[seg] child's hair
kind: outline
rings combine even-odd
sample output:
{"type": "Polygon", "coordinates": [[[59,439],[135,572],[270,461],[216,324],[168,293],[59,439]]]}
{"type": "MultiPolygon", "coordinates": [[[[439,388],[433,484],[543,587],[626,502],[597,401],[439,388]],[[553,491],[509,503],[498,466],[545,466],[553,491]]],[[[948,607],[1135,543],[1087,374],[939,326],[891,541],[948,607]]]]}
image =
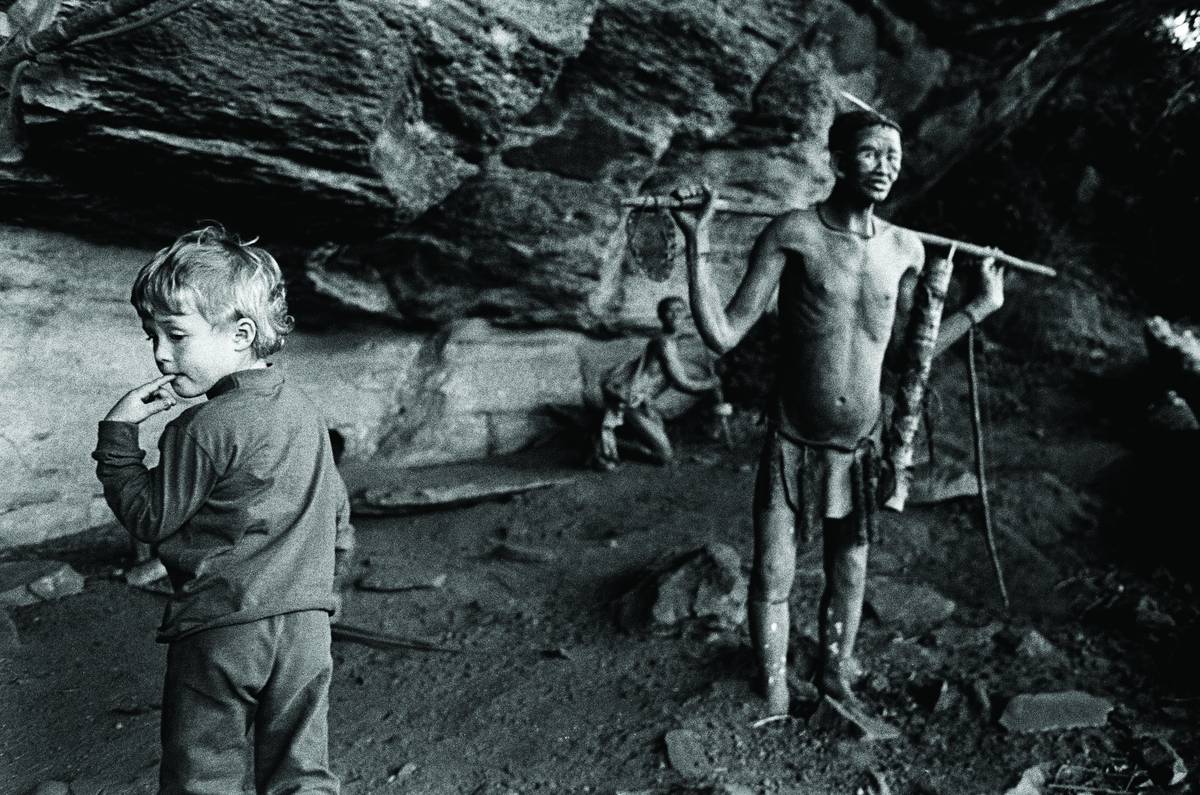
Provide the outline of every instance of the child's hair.
{"type": "Polygon", "coordinates": [[[214,327],[246,318],[254,321],[257,331],[253,346],[254,354],[263,358],[282,349],[286,335],[294,328],[294,320],[288,313],[286,290],[280,269],[274,258],[252,240],[244,243],[228,233],[222,226],[214,224],[181,235],[171,246],[162,249],[138,272],[133,284],[130,300],[142,318],[148,318],[154,312],[176,313],[194,308],[214,327]]]}

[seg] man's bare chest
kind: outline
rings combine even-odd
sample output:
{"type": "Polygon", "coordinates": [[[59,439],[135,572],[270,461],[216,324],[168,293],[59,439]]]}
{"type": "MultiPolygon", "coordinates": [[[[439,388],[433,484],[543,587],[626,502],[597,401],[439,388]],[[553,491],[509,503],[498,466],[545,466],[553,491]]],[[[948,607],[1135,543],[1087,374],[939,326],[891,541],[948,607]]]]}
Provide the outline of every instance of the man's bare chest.
{"type": "Polygon", "coordinates": [[[844,331],[861,330],[873,337],[886,336],[891,330],[902,278],[912,266],[902,258],[897,250],[883,241],[836,237],[823,237],[787,251],[787,261],[781,276],[779,300],[781,319],[804,331],[844,331]]]}

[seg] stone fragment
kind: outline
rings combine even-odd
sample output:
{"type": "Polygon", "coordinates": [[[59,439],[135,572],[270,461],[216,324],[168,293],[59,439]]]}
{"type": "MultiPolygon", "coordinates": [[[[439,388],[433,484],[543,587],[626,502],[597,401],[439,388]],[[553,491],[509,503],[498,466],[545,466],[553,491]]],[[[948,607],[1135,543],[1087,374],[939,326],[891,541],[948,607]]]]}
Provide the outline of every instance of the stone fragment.
{"type": "Polygon", "coordinates": [[[46,781],[38,784],[32,792],[32,795],[71,795],[71,788],[67,783],[59,781],[46,781]]]}
{"type": "Polygon", "coordinates": [[[390,571],[384,570],[362,575],[355,584],[362,590],[381,592],[395,592],[408,590],[429,589],[438,589],[444,586],[448,576],[443,573],[432,575],[390,571]]]}
{"type": "Polygon", "coordinates": [[[1182,782],[1188,774],[1188,768],[1182,759],[1168,741],[1159,736],[1145,736],[1138,739],[1138,752],[1154,783],[1161,787],[1172,787],[1182,782]]]}
{"type": "Polygon", "coordinates": [[[515,483],[465,483],[448,486],[433,486],[416,489],[388,487],[368,488],[355,493],[352,503],[354,515],[371,516],[400,516],[434,510],[464,507],[489,500],[502,500],[530,491],[566,484],[575,479],[567,477],[535,480],[515,483]]]}
{"type": "Polygon", "coordinates": [[[956,610],[956,603],[924,585],[914,585],[882,577],[875,577],[868,584],[867,603],[883,624],[895,625],[910,634],[922,634],[945,621],[956,610]]]}
{"type": "Polygon", "coordinates": [[[1080,691],[1062,691],[1053,693],[1022,694],[1013,698],[1006,706],[1000,722],[1007,730],[1018,733],[1046,731],[1075,728],[1104,726],[1112,709],[1111,702],[1080,691]]]}
{"type": "Polygon", "coordinates": [[[971,684],[970,692],[971,701],[984,717],[992,715],[992,705],[990,693],[985,683],[980,680],[974,680],[971,684]]]}
{"type": "Polygon", "coordinates": [[[936,698],[931,706],[934,713],[940,713],[950,711],[962,703],[963,699],[961,691],[955,686],[947,681],[943,680],[936,693],[936,698]]]}
{"type": "Polygon", "coordinates": [[[556,558],[551,550],[525,545],[516,544],[506,541],[502,541],[493,549],[492,556],[498,559],[526,563],[539,563],[543,564],[553,562],[556,558]]]}
{"type": "Polygon", "coordinates": [[[412,563],[408,558],[401,556],[373,555],[364,560],[367,571],[356,580],[357,587],[363,590],[379,592],[393,592],[422,589],[435,589],[443,587],[447,579],[447,574],[427,571],[412,563]]]}
{"type": "Polygon", "coordinates": [[[1043,788],[1048,780],[1046,769],[1046,765],[1037,765],[1024,770],[1020,779],[1015,786],[1005,791],[1004,795],[1044,795],[1043,788]]]}
{"type": "Polygon", "coordinates": [[[738,627],[745,619],[748,583],[741,569],[740,557],[732,547],[718,542],[676,556],[660,567],[622,598],[619,604],[619,623],[626,629],[648,626],[656,631],[694,622],[711,629],[723,630],[738,627]]]}
{"type": "Polygon", "coordinates": [[[42,560],[0,563],[0,607],[23,606],[57,599],[82,592],[84,585],[84,578],[68,564],[60,561],[42,560]]]}
{"type": "Polygon", "coordinates": [[[1039,658],[1058,656],[1060,652],[1054,645],[1041,634],[1031,628],[1022,638],[1017,648],[1017,654],[1024,657],[1039,658]]]}
{"type": "Polygon", "coordinates": [[[673,767],[684,776],[695,777],[702,776],[711,769],[698,732],[685,729],[676,729],[666,733],[664,740],[666,745],[668,759],[673,767]]]}
{"type": "Polygon", "coordinates": [[[977,650],[983,650],[991,646],[996,635],[1003,629],[1003,625],[998,622],[994,622],[982,627],[966,627],[950,625],[940,627],[934,630],[933,635],[934,642],[940,647],[952,649],[960,649],[969,648],[977,650]]]}
{"type": "Polygon", "coordinates": [[[900,737],[900,731],[884,721],[871,717],[858,708],[824,695],[807,723],[813,729],[852,736],[863,741],[893,740],[900,737]]]}

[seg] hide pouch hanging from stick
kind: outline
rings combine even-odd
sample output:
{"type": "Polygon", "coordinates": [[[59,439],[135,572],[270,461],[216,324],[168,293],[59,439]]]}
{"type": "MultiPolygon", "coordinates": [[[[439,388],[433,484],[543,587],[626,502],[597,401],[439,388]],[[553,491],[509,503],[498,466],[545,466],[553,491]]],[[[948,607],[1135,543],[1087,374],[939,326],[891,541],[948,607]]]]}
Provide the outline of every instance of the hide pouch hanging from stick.
{"type": "Polygon", "coordinates": [[[910,488],[916,430],[921,418],[924,393],[928,382],[945,300],[953,266],[953,249],[948,256],[928,261],[919,278],[905,338],[905,363],[901,373],[891,422],[885,437],[885,447],[892,470],[892,493],[887,496],[883,507],[895,511],[904,511],[910,488]]]}
{"type": "Polygon", "coordinates": [[[639,273],[656,282],[663,282],[668,279],[673,269],[676,254],[675,225],[666,207],[655,210],[633,210],[628,213],[626,220],[627,261],[629,270],[634,273],[639,273]]]}

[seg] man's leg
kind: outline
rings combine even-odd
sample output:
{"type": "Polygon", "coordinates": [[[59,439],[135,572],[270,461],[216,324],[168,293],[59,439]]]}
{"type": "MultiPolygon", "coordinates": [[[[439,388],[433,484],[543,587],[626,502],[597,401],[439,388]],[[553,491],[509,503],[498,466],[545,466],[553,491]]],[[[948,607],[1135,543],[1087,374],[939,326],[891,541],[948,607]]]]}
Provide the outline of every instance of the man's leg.
{"type": "Polygon", "coordinates": [[[327,718],[332,667],[329,615],[322,611],[311,610],[277,616],[266,620],[271,626],[275,653],[272,675],[260,694],[255,731],[255,779],[259,793],[323,793],[337,795],[340,783],[329,767],[327,718]]]}
{"type": "Polygon", "coordinates": [[[851,686],[855,675],[854,647],[860,623],[865,589],[869,545],[858,541],[852,516],[841,519],[825,519],[823,532],[824,540],[823,552],[825,584],[820,603],[818,620],[822,662],[818,685],[822,692],[838,700],[852,698],[851,686]]]}
{"type": "Polygon", "coordinates": [[[662,419],[658,414],[651,409],[640,407],[626,411],[625,426],[632,436],[638,452],[648,457],[654,464],[668,464],[673,458],[673,450],[662,419]]]}
{"type": "Polygon", "coordinates": [[[616,429],[624,423],[624,409],[618,404],[608,404],[605,408],[593,451],[592,464],[595,468],[607,471],[614,469],[619,465],[619,456],[616,429]]]}
{"type": "Polygon", "coordinates": [[[753,646],[763,681],[768,715],[787,714],[790,702],[786,676],[789,611],[788,601],[795,573],[795,518],[784,492],[779,470],[778,441],[768,440],[759,463],[754,499],[754,554],[750,585],[749,626],[753,646]]]}

